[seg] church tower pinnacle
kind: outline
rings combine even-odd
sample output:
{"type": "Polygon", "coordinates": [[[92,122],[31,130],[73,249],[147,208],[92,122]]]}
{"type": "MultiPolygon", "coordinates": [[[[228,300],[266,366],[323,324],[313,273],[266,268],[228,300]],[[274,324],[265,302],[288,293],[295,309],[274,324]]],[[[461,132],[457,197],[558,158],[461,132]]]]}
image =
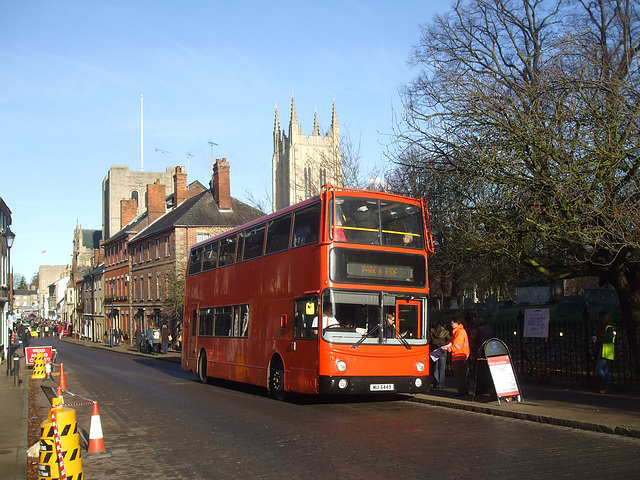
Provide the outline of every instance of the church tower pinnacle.
{"type": "Polygon", "coordinates": [[[297,118],[295,100],[292,91],[290,122],[287,136],[280,128],[276,103],[276,109],[274,127],[274,148],[272,160],[272,187],[273,207],[275,211],[313,196],[319,194],[322,185],[329,183],[335,186],[342,186],[342,158],[340,149],[339,130],[334,97],[332,108],[332,115],[331,126],[325,136],[321,135],[316,111],[314,111],[314,120],[312,133],[308,136],[301,132],[297,118]]]}

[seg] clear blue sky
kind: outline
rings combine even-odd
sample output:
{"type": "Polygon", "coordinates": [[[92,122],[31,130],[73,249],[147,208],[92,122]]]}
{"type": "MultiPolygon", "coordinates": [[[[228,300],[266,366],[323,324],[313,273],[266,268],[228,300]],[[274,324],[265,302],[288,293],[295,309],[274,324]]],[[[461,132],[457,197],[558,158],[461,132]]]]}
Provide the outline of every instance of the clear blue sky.
{"type": "Polygon", "coordinates": [[[73,232],[77,223],[88,229],[102,229],[101,184],[111,165],[128,165],[132,171],[141,169],[141,94],[144,99],[144,171],[163,171],[163,157],[156,149],[165,150],[164,164],[188,166],[188,182],[198,180],[207,186],[211,175],[211,139],[215,158],[226,157],[231,166],[231,194],[243,200],[248,189],[257,197],[270,196],[272,144],[275,107],[277,102],[281,127],[288,129],[292,91],[295,97],[297,116],[304,133],[311,134],[315,108],[322,131],[329,127],[334,96],[341,132],[348,130],[353,143],[360,142],[365,168],[381,162],[392,124],[392,109],[401,110],[398,88],[416,75],[406,64],[412,46],[419,41],[419,25],[448,8],[449,2],[396,0],[254,1],[35,1],[0,0],[0,157],[2,166],[0,195],[12,211],[12,230],[17,236],[10,255],[14,272],[30,280],[40,265],[71,264],[73,232]]]}

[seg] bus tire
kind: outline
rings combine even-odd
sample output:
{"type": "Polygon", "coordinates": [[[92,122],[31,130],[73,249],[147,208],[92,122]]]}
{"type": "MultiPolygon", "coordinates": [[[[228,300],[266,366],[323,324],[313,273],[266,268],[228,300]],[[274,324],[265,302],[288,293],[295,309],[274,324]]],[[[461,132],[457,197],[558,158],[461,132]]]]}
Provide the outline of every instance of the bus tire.
{"type": "Polygon", "coordinates": [[[280,363],[271,367],[269,379],[269,396],[274,399],[280,401],[284,401],[286,398],[286,392],[284,386],[285,374],[283,366],[280,363]]]}
{"type": "Polygon", "coordinates": [[[197,372],[198,376],[200,382],[204,384],[208,383],[207,370],[207,365],[206,354],[203,352],[201,352],[198,358],[197,368],[197,372]]]}

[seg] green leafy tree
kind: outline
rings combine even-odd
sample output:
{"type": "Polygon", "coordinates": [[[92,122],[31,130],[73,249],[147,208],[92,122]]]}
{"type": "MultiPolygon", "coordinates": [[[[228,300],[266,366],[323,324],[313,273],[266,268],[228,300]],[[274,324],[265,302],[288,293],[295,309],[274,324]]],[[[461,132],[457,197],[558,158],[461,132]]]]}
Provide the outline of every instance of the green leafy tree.
{"type": "Polygon", "coordinates": [[[457,234],[465,236],[477,255],[517,265],[548,280],[595,276],[612,285],[618,293],[622,314],[636,356],[640,342],[640,179],[639,168],[640,116],[639,21],[637,0],[458,0],[449,13],[435,17],[420,30],[422,34],[411,58],[420,73],[404,90],[404,112],[396,131],[397,146],[402,153],[412,149],[420,153],[412,168],[427,168],[447,179],[440,185],[470,221],[452,226],[457,234]]]}

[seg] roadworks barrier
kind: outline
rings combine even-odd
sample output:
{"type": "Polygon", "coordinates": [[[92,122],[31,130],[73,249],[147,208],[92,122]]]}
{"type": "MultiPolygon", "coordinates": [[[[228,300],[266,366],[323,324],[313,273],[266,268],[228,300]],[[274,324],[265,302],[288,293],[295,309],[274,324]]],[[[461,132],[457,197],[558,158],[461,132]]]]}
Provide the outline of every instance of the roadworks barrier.
{"type": "Polygon", "coordinates": [[[49,412],[47,420],[41,423],[41,429],[38,474],[39,480],[83,480],[84,476],[83,471],[80,445],[76,417],[76,413],[74,409],[62,406],[61,399],[52,398],[52,407],[49,412]]]}
{"type": "Polygon", "coordinates": [[[45,379],[46,375],[45,370],[45,366],[44,355],[42,352],[38,352],[34,360],[33,369],[33,373],[30,378],[33,379],[45,379]]]}

